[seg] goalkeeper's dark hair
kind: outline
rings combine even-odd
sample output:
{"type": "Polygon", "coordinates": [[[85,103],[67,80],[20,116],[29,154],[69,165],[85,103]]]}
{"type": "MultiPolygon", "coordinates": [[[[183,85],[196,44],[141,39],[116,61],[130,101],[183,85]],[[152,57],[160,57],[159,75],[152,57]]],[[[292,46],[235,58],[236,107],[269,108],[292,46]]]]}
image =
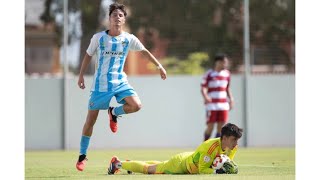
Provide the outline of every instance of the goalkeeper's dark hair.
{"type": "Polygon", "coordinates": [[[124,14],[126,17],[127,15],[126,9],[125,5],[117,3],[114,3],[110,5],[109,8],[109,17],[113,11],[117,9],[121,10],[124,14]]]}
{"type": "Polygon", "coordinates": [[[240,128],[234,124],[230,123],[228,123],[222,127],[221,132],[221,137],[225,136],[230,137],[228,136],[233,136],[239,139],[240,137],[241,139],[242,135],[243,129],[240,128]]]}

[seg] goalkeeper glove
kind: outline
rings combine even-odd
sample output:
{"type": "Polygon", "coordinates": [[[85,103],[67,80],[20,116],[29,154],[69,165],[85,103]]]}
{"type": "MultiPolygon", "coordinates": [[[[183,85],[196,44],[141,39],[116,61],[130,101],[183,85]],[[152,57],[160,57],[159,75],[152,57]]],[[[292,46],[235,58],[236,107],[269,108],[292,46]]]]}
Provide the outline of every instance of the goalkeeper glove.
{"type": "Polygon", "coordinates": [[[238,172],[238,166],[232,161],[228,161],[224,163],[222,168],[215,170],[215,173],[218,174],[237,174],[238,172]]]}
{"type": "Polygon", "coordinates": [[[226,174],[226,172],[221,168],[216,170],[213,172],[216,174],[226,174]]]}
{"type": "Polygon", "coordinates": [[[224,163],[222,168],[220,169],[222,169],[228,174],[237,174],[238,172],[238,166],[232,161],[228,161],[224,163]]]}

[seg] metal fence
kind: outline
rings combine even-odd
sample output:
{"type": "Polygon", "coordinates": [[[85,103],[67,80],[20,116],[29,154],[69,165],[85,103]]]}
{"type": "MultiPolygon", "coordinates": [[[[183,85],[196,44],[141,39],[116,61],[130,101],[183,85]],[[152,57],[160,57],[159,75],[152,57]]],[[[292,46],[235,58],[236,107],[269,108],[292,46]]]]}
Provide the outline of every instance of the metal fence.
{"type": "MultiPolygon", "coordinates": [[[[156,0],[151,2],[144,0],[133,1],[123,0],[116,2],[124,3],[128,9],[126,28],[129,32],[135,34],[143,43],[160,61],[169,57],[174,57],[183,62],[189,54],[196,52],[203,52],[208,54],[210,58],[220,51],[229,55],[231,62],[230,70],[234,73],[244,73],[244,14],[244,0],[227,1],[223,0],[209,0],[205,1],[183,0],[170,1],[156,0]]],[[[250,64],[252,73],[295,73],[295,0],[249,0],[249,14],[250,64]]],[[[45,73],[62,74],[64,66],[63,43],[63,1],[44,1],[26,0],[26,67],[25,72],[29,74],[36,73],[45,73]],[[41,49],[46,48],[46,54],[41,49]],[[35,7],[40,10],[34,12],[35,7]]],[[[108,26],[107,17],[108,5],[114,1],[104,0],[99,0],[86,4],[79,1],[68,0],[68,23],[67,38],[68,46],[67,50],[68,72],[78,74],[81,60],[93,34],[104,29],[108,26]],[[95,8],[94,14],[86,13],[86,7],[95,8]],[[92,26],[92,30],[87,28],[92,26]]],[[[126,74],[143,75],[155,73],[140,56],[132,55],[127,58],[126,74]]],[[[94,73],[94,59],[87,72],[89,75],[94,73]]],[[[208,62],[201,65],[204,70],[210,68],[211,64],[208,62]]]]}

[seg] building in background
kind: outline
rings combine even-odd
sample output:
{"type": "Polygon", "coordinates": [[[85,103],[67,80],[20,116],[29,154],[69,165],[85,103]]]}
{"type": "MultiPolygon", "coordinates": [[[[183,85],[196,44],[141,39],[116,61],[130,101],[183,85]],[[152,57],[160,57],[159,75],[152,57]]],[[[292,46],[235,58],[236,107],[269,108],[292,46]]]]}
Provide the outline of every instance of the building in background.
{"type": "MultiPolygon", "coordinates": [[[[151,3],[142,3],[147,0],[139,0],[138,3],[126,0],[116,1],[124,4],[128,7],[127,27],[126,31],[135,34],[151,53],[165,66],[174,58],[174,67],[167,66],[166,69],[171,73],[170,68],[183,69],[179,66],[195,67],[194,61],[187,62],[190,54],[197,53],[204,53],[211,55],[221,51],[229,55],[231,64],[230,69],[233,73],[243,73],[243,9],[241,1],[212,1],[205,3],[190,0],[184,1],[180,0],[163,2],[159,0],[155,0],[151,3]],[[174,5],[183,3],[187,9],[176,9],[174,5]],[[200,11],[202,16],[207,18],[198,19],[200,11]],[[157,6],[160,2],[164,5],[157,6]],[[163,14],[163,8],[167,10],[163,14]]],[[[295,4],[293,0],[278,1],[270,3],[268,8],[260,4],[268,4],[269,0],[250,1],[250,27],[251,73],[295,73],[295,4]]],[[[62,74],[63,54],[61,42],[63,34],[57,33],[57,29],[62,27],[63,14],[61,10],[63,4],[61,0],[25,0],[25,74],[40,73],[62,74]],[[51,11],[56,8],[55,13],[49,13],[54,23],[43,23],[40,19],[42,13],[51,11]]],[[[103,21],[113,0],[96,0],[94,1],[69,1],[69,44],[67,48],[69,71],[75,75],[79,72],[83,56],[93,34],[103,30],[105,25],[103,21]],[[87,9],[98,9],[93,13],[87,9]],[[83,27],[92,27],[89,30],[83,27]]],[[[124,70],[129,75],[140,75],[157,74],[158,72],[152,64],[138,52],[129,52],[124,70]]],[[[86,72],[90,75],[94,73],[96,60],[94,56],[86,72]]],[[[204,70],[210,66],[210,61],[204,63],[197,61],[199,67],[204,70]]],[[[182,70],[174,74],[183,73],[187,74],[191,72],[182,70]]]]}
{"type": "MultiPolygon", "coordinates": [[[[44,12],[46,0],[26,0],[25,9],[25,73],[29,75],[36,74],[51,74],[58,75],[63,73],[63,65],[61,53],[64,52],[60,50],[63,46],[59,47],[57,43],[57,38],[61,38],[56,35],[56,28],[54,23],[43,23],[40,19],[41,14],[44,12]]],[[[143,57],[140,53],[135,52],[131,52],[128,56],[125,68],[125,72],[130,75],[151,74],[157,73],[157,71],[151,67],[148,60],[143,57]]],[[[70,43],[68,47],[68,57],[70,72],[74,72],[76,74],[77,64],[79,64],[79,53],[85,53],[80,51],[79,40],[75,43],[70,43]]],[[[164,57],[165,53],[159,53],[164,49],[160,44],[161,40],[157,37],[155,44],[159,44],[157,47],[152,49],[152,52],[157,58],[164,57]]],[[[94,64],[97,62],[94,56],[88,70],[91,75],[94,71],[94,64]]],[[[101,1],[104,9],[108,8],[110,2],[105,0],[101,1]]],[[[75,24],[74,22],[70,22],[70,29],[73,24],[75,24]]],[[[70,21],[74,21],[75,18],[69,18],[70,21]]],[[[140,32],[139,39],[143,38],[140,32]]],[[[81,28],[78,25],[77,28],[81,28]]]]}
{"type": "Polygon", "coordinates": [[[53,24],[43,25],[40,19],[40,16],[44,8],[44,4],[45,0],[26,0],[25,9],[25,74],[32,74],[36,73],[38,74],[57,73],[61,73],[61,69],[59,61],[59,48],[55,45],[56,34],[53,27],[53,24]]]}

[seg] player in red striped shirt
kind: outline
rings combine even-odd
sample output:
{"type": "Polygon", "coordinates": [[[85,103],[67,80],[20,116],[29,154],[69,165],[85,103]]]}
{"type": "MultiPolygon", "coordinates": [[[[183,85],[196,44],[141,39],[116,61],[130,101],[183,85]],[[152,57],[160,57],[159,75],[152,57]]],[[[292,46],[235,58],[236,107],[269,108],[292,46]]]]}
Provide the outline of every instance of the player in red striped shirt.
{"type": "Polygon", "coordinates": [[[213,67],[204,74],[203,79],[201,83],[201,92],[205,102],[207,118],[207,127],[205,131],[204,137],[204,141],[210,138],[212,132],[214,127],[214,124],[217,123],[217,130],[216,137],[220,137],[221,133],[221,129],[223,125],[227,123],[228,119],[228,111],[232,109],[234,104],[234,100],[230,88],[230,71],[227,70],[228,62],[229,60],[225,54],[217,54],[214,59],[213,67]]]}

